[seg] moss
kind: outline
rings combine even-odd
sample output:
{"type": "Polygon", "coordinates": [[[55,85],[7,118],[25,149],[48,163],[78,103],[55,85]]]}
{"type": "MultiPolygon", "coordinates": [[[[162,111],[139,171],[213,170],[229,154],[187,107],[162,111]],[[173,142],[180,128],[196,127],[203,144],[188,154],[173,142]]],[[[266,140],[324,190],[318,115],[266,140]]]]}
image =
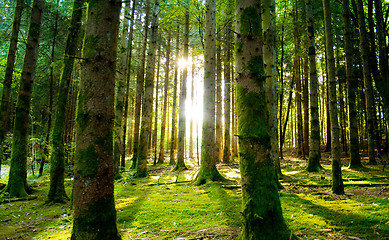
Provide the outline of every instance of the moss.
{"type": "Polygon", "coordinates": [[[85,37],[84,42],[84,46],[83,50],[84,54],[84,58],[88,59],[96,55],[95,51],[98,51],[98,48],[96,47],[101,37],[102,36],[94,35],[89,35],[85,37]]]}
{"type": "Polygon", "coordinates": [[[100,199],[96,202],[89,205],[76,216],[73,221],[73,225],[72,240],[85,240],[89,239],[110,240],[117,240],[121,239],[118,233],[116,226],[116,213],[114,201],[113,196],[112,198],[100,199]]]}
{"type": "Polygon", "coordinates": [[[263,58],[260,56],[254,56],[248,61],[247,65],[248,69],[250,72],[251,77],[255,80],[259,87],[261,87],[266,79],[265,73],[264,71],[263,58]]]}
{"type": "Polygon", "coordinates": [[[75,166],[75,171],[78,171],[80,175],[81,175],[85,177],[92,177],[98,173],[98,167],[99,162],[98,159],[99,155],[96,151],[95,147],[93,145],[89,145],[86,149],[80,150],[79,151],[77,155],[77,160],[76,158],[77,163],[75,166]]]}
{"type": "Polygon", "coordinates": [[[78,97],[77,101],[78,101],[76,113],[76,122],[78,126],[78,129],[79,133],[83,133],[83,132],[89,124],[91,117],[90,117],[88,112],[86,112],[83,108],[84,98],[80,90],[78,97]]]}
{"type": "Polygon", "coordinates": [[[239,31],[240,29],[240,34],[244,37],[256,37],[261,35],[262,33],[261,29],[262,21],[261,17],[258,13],[257,9],[252,6],[251,6],[244,8],[240,16],[240,26],[239,31]]]}
{"type": "Polygon", "coordinates": [[[243,50],[243,42],[239,40],[237,40],[235,44],[235,45],[234,49],[235,53],[236,56],[240,56],[242,54],[243,50]]]}
{"type": "Polygon", "coordinates": [[[241,115],[238,121],[239,138],[250,138],[254,139],[259,143],[264,144],[264,147],[270,148],[271,144],[270,139],[270,128],[268,125],[267,120],[265,116],[267,116],[266,99],[265,93],[257,93],[241,87],[237,85],[237,101],[240,105],[251,106],[243,109],[240,112],[241,115]]]}
{"type": "Polygon", "coordinates": [[[111,130],[106,136],[102,136],[98,137],[94,140],[94,142],[97,146],[105,151],[110,152],[112,152],[113,140],[113,133],[111,130]]]}

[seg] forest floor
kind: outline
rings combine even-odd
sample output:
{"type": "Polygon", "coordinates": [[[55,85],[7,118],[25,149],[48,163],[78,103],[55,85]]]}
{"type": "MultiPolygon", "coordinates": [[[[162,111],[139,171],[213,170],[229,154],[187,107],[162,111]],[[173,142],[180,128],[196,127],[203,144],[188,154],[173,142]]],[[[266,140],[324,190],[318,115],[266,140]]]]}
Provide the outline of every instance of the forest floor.
{"type": "MultiPolygon", "coordinates": [[[[235,185],[220,183],[210,183],[200,186],[193,185],[192,181],[199,169],[195,161],[188,159],[187,164],[188,170],[179,173],[171,171],[172,167],[165,165],[149,166],[150,174],[149,178],[135,179],[131,177],[132,171],[123,173],[123,179],[115,182],[115,194],[118,226],[123,240],[136,239],[236,239],[240,231],[241,225],[240,211],[241,207],[241,190],[239,186],[240,173],[237,163],[228,165],[220,164],[217,169],[226,177],[236,181],[235,185]]],[[[290,152],[281,163],[284,176],[280,183],[286,188],[279,192],[285,220],[291,231],[301,239],[389,239],[389,170],[382,171],[382,166],[366,166],[359,171],[351,170],[346,167],[342,168],[346,194],[341,196],[332,194],[330,188],[331,166],[328,152],[323,154],[322,163],[324,170],[319,173],[309,173],[305,171],[306,161],[293,157],[290,152]]],[[[35,188],[36,199],[25,201],[5,202],[0,198],[0,239],[70,239],[72,221],[70,203],[62,204],[45,205],[49,184],[48,169],[46,169],[43,177],[28,176],[29,184],[35,188]]],[[[66,178],[66,193],[71,194],[72,179],[66,178]]],[[[347,166],[348,158],[342,157],[343,166],[347,166]]],[[[363,162],[366,163],[366,158],[363,154],[363,162]]],[[[0,181],[5,183],[4,175],[0,181]]]]}

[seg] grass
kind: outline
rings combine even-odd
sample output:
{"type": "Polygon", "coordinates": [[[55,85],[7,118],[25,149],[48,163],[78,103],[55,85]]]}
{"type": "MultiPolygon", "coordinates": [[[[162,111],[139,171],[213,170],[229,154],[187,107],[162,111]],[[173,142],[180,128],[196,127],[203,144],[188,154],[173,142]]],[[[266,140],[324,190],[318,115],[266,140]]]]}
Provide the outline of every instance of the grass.
{"type": "MultiPolygon", "coordinates": [[[[238,236],[241,225],[240,211],[241,205],[241,188],[225,188],[221,183],[211,183],[201,186],[195,186],[191,182],[199,168],[188,160],[187,166],[190,170],[179,173],[172,173],[168,165],[149,166],[150,174],[149,178],[137,179],[131,178],[132,171],[123,174],[124,178],[115,184],[115,195],[118,227],[124,240],[135,239],[234,239],[238,236]]],[[[329,159],[324,154],[323,171],[319,173],[307,173],[304,169],[307,162],[288,156],[282,163],[284,177],[281,181],[285,188],[280,193],[284,217],[291,231],[301,239],[389,239],[389,186],[384,185],[388,183],[389,173],[378,166],[367,166],[359,171],[343,168],[346,195],[341,196],[333,195],[329,187],[331,175],[329,159]],[[367,184],[365,188],[354,184],[367,184]],[[374,186],[368,184],[379,184],[374,186]]],[[[0,204],[0,239],[70,239],[71,227],[71,215],[70,204],[45,205],[49,182],[46,168],[43,177],[29,177],[29,183],[35,187],[37,199],[29,201],[22,201],[0,204]]],[[[239,180],[238,165],[219,165],[219,171],[230,179],[239,180]]],[[[66,180],[66,190],[70,196],[72,179],[66,180]]],[[[347,159],[343,159],[346,166],[347,159]]]]}

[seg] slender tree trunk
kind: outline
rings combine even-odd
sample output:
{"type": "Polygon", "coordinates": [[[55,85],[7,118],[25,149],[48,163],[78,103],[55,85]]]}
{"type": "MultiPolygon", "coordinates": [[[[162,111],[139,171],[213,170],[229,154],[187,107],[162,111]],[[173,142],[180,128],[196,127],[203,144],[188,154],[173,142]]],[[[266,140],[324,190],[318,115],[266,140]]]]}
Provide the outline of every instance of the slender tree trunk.
{"type": "Polygon", "coordinates": [[[326,43],[327,63],[328,68],[329,90],[330,109],[331,127],[331,144],[332,166],[332,193],[340,195],[344,194],[344,188],[343,184],[341,167],[340,154],[339,131],[338,115],[336,91],[335,63],[333,45],[332,26],[331,13],[330,0],[323,0],[324,16],[325,29],[326,43]]]}
{"type": "Polygon", "coordinates": [[[369,67],[369,45],[368,47],[366,28],[364,19],[365,19],[362,0],[356,0],[358,19],[359,29],[361,52],[362,62],[365,92],[366,110],[367,120],[368,142],[368,146],[369,164],[377,164],[375,157],[374,130],[375,113],[374,104],[374,95],[372,87],[372,80],[369,67]]]}
{"type": "MultiPolygon", "coordinates": [[[[3,81],[3,86],[1,103],[0,114],[0,146],[1,146],[5,137],[9,131],[11,124],[11,116],[10,111],[11,107],[10,98],[12,81],[17,49],[18,38],[20,26],[21,17],[24,6],[24,0],[17,0],[16,3],[15,9],[12,26],[12,30],[10,39],[10,43],[8,51],[6,68],[3,81]]],[[[0,154],[0,160],[2,157],[0,154]]]]}
{"type": "Polygon", "coordinates": [[[216,41],[215,32],[216,28],[215,24],[216,20],[215,16],[216,4],[216,0],[206,0],[205,19],[205,42],[204,57],[205,61],[204,70],[204,84],[203,107],[204,114],[202,130],[201,155],[201,162],[200,169],[195,182],[198,185],[206,183],[208,181],[212,181],[225,180],[218,171],[216,167],[216,156],[215,119],[215,99],[216,55],[216,41]]]}
{"type": "Polygon", "coordinates": [[[297,115],[296,113],[297,121],[297,153],[298,157],[303,157],[303,151],[302,147],[303,141],[302,115],[301,102],[302,102],[301,97],[302,92],[301,85],[301,70],[300,72],[301,64],[301,60],[299,50],[300,52],[300,33],[299,31],[300,27],[298,21],[299,12],[298,9],[298,2],[296,0],[294,10],[294,40],[295,44],[294,57],[294,69],[296,89],[296,107],[297,115]]]}
{"type": "MultiPolygon", "coordinates": [[[[194,119],[194,115],[192,115],[190,121],[190,126],[189,131],[190,131],[189,150],[189,158],[193,159],[193,143],[194,135],[193,137],[194,119]]],[[[194,112],[193,110],[195,106],[194,103],[194,94],[195,72],[196,66],[194,62],[192,64],[192,69],[191,74],[192,72],[191,81],[191,103],[192,111],[194,112]]]]}
{"type": "Polygon", "coordinates": [[[170,152],[170,158],[169,165],[175,165],[175,156],[174,149],[175,151],[176,133],[176,118],[177,98],[178,78],[178,66],[177,61],[179,57],[179,38],[180,34],[179,25],[177,25],[176,47],[176,61],[174,74],[173,95],[172,117],[171,133],[170,152]]]}
{"type": "Polygon", "coordinates": [[[308,50],[310,77],[310,104],[311,126],[310,133],[311,131],[310,140],[310,147],[307,171],[311,172],[314,171],[318,171],[322,168],[320,164],[321,155],[320,150],[320,125],[319,118],[318,95],[318,79],[316,67],[316,56],[315,43],[314,28],[313,5],[311,0],[305,0],[306,8],[306,17],[308,34],[309,42],[308,50]]]}
{"type": "MultiPolygon", "coordinates": [[[[216,70],[216,123],[216,154],[217,162],[221,162],[222,156],[222,149],[223,144],[222,143],[223,139],[222,132],[222,100],[222,73],[221,48],[220,44],[217,44],[216,57],[217,55],[216,65],[217,63],[216,70]]],[[[218,38],[220,39],[221,38],[220,33],[218,33],[218,38]]]]}
{"type": "Polygon", "coordinates": [[[65,139],[65,129],[66,119],[65,115],[69,96],[69,90],[74,63],[74,57],[76,53],[80,37],[81,23],[83,12],[82,10],[85,0],[75,0],[73,4],[73,9],[69,32],[67,39],[65,53],[63,61],[64,65],[59,84],[57,105],[53,130],[52,135],[52,148],[50,176],[50,188],[48,196],[48,202],[63,202],[68,199],[65,190],[64,182],[65,162],[65,151],[64,147],[65,139]]]}
{"type": "MultiPolygon", "coordinates": [[[[130,26],[128,40],[128,48],[127,52],[128,52],[127,66],[128,72],[126,78],[126,91],[125,95],[124,112],[124,117],[123,115],[124,122],[122,125],[122,150],[121,161],[120,165],[122,170],[125,170],[126,146],[127,127],[128,111],[129,107],[130,89],[131,70],[132,64],[132,55],[133,43],[132,45],[133,38],[135,11],[137,3],[137,0],[132,0],[132,7],[130,21],[130,26]]],[[[130,138],[128,138],[128,146],[132,146],[132,142],[130,138]]],[[[132,120],[129,121],[130,130],[131,130],[132,120]]],[[[132,114],[131,117],[132,119],[132,114]]]]}
{"type": "MultiPolygon", "coordinates": [[[[124,114],[125,96],[125,88],[128,72],[128,52],[129,40],[128,36],[129,20],[126,18],[124,18],[122,24],[122,29],[121,40],[118,55],[119,55],[118,68],[118,72],[115,87],[115,110],[114,133],[114,159],[115,179],[119,179],[123,177],[120,174],[120,158],[125,150],[121,141],[123,140],[123,124],[126,124],[126,120],[123,118],[124,114]]],[[[127,16],[130,8],[130,3],[129,1],[125,3],[124,12],[124,16],[127,16]]]]}
{"type": "Polygon", "coordinates": [[[163,114],[161,126],[160,146],[160,150],[157,163],[160,164],[164,163],[164,155],[165,141],[166,123],[167,119],[166,118],[167,114],[168,98],[169,80],[170,64],[170,59],[171,39],[171,34],[169,31],[168,35],[166,51],[166,60],[164,88],[164,95],[163,110],[163,114]]]}
{"type": "Polygon", "coordinates": [[[20,81],[20,88],[16,107],[11,155],[11,162],[9,174],[8,184],[3,192],[7,192],[9,197],[23,197],[27,196],[26,190],[28,190],[27,181],[28,129],[31,98],[38,56],[39,42],[43,12],[45,4],[45,0],[34,0],[30,19],[30,23],[27,40],[27,44],[25,53],[20,81]]]}
{"type": "Polygon", "coordinates": [[[154,150],[154,165],[156,165],[157,161],[157,146],[158,126],[158,115],[159,95],[159,77],[160,65],[160,61],[161,49],[159,45],[158,53],[157,70],[156,79],[155,98],[154,120],[153,139],[153,143],[152,147],[154,150]]]}
{"type": "MultiPolygon", "coordinates": [[[[309,154],[309,147],[310,149],[309,142],[309,110],[308,112],[309,106],[309,100],[308,85],[309,79],[308,75],[309,63],[308,56],[303,55],[305,56],[304,65],[304,75],[303,94],[302,92],[303,98],[303,154],[304,160],[309,154]]],[[[308,42],[308,38],[306,41],[306,46],[308,42]]],[[[308,46],[307,49],[308,51],[308,46]]]]}
{"type": "Polygon", "coordinates": [[[223,163],[231,163],[231,137],[230,133],[231,125],[231,33],[230,29],[232,28],[232,24],[230,22],[227,27],[225,42],[225,54],[224,69],[224,98],[225,96],[224,103],[224,144],[223,159],[223,163]]]}
{"type": "MultiPolygon", "coordinates": [[[[261,23],[261,1],[253,0],[237,0],[236,5],[236,26],[238,37],[235,44],[237,76],[237,96],[239,151],[239,160],[242,179],[243,217],[243,226],[240,239],[276,239],[283,240],[290,239],[291,234],[284,221],[276,183],[274,163],[270,153],[271,149],[271,129],[273,125],[271,118],[273,111],[266,102],[271,100],[267,98],[266,76],[263,63],[262,44],[262,28],[260,24],[249,24],[253,22],[261,23]]],[[[263,18],[263,22],[265,33],[271,29],[271,23],[266,22],[272,18],[263,18]]],[[[263,2],[263,11],[271,11],[272,1],[263,2]]]]}
{"type": "MultiPolygon", "coordinates": [[[[185,163],[185,159],[186,127],[186,115],[185,117],[186,108],[185,104],[187,96],[187,80],[188,66],[185,66],[183,70],[179,102],[179,115],[178,130],[179,128],[178,135],[178,144],[177,159],[174,171],[178,170],[182,170],[186,169],[185,163]]],[[[189,37],[189,1],[187,1],[188,6],[186,7],[185,16],[184,38],[183,41],[184,46],[183,53],[184,62],[188,63],[189,37]]]]}
{"type": "Polygon", "coordinates": [[[147,40],[149,28],[150,8],[150,0],[146,0],[145,5],[145,9],[144,32],[144,36],[142,42],[141,53],[141,57],[140,64],[137,69],[137,78],[136,97],[135,114],[134,112],[135,121],[134,125],[133,144],[133,151],[132,164],[131,169],[135,169],[137,166],[137,161],[139,146],[139,138],[140,126],[141,116],[142,100],[144,93],[144,71],[146,60],[147,40]]]}
{"type": "Polygon", "coordinates": [[[121,3],[119,1],[89,0],[88,15],[85,29],[84,56],[87,60],[83,68],[78,99],[77,114],[76,159],[74,171],[73,200],[73,221],[72,240],[107,239],[117,240],[121,239],[118,233],[116,223],[116,213],[114,199],[114,177],[113,144],[115,81],[118,36],[119,28],[119,20],[121,3]]]}
{"type": "Polygon", "coordinates": [[[158,35],[159,9],[159,0],[156,0],[153,9],[153,19],[152,19],[150,43],[147,58],[147,66],[145,79],[144,84],[144,95],[142,101],[142,118],[140,135],[139,142],[139,149],[137,159],[137,163],[135,177],[143,177],[147,176],[147,165],[148,155],[149,137],[151,133],[151,121],[153,102],[153,89],[154,81],[155,59],[157,51],[158,44],[157,39],[158,35]]]}

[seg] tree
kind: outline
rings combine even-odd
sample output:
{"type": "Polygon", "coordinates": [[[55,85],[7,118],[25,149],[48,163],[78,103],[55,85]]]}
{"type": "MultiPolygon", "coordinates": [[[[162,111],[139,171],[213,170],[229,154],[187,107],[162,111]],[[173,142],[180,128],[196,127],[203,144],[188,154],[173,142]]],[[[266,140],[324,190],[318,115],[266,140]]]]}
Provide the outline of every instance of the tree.
{"type": "Polygon", "coordinates": [[[349,8],[349,0],[343,0],[342,5],[342,12],[344,27],[344,44],[345,58],[346,78],[347,86],[349,115],[350,135],[350,159],[349,168],[353,169],[362,167],[359,152],[359,135],[357,123],[356,97],[357,87],[358,85],[355,78],[353,76],[353,60],[354,56],[353,41],[353,29],[351,23],[351,12],[349,8]]]}
{"type": "Polygon", "coordinates": [[[322,167],[320,164],[321,155],[320,150],[320,125],[319,118],[318,95],[318,80],[316,66],[316,54],[315,45],[314,26],[313,9],[313,5],[311,0],[305,0],[306,8],[306,18],[309,43],[308,53],[309,57],[310,84],[310,103],[311,125],[311,129],[309,155],[307,170],[310,172],[315,171],[319,171],[322,167]]]}
{"type": "Polygon", "coordinates": [[[142,120],[140,136],[139,143],[139,149],[137,159],[136,172],[135,177],[145,177],[147,174],[147,160],[148,154],[149,138],[151,131],[151,121],[153,102],[153,92],[155,63],[155,59],[157,51],[158,42],[157,41],[158,34],[159,8],[159,0],[155,0],[153,8],[152,16],[153,16],[151,28],[151,35],[149,48],[147,58],[147,66],[145,79],[144,86],[144,95],[142,101],[142,120]]]}
{"type": "MultiPolygon", "coordinates": [[[[224,126],[225,124],[224,133],[224,140],[223,163],[231,163],[231,136],[230,134],[231,124],[231,70],[231,30],[232,25],[230,21],[227,25],[227,29],[225,39],[226,44],[225,45],[225,50],[224,73],[224,98],[225,96],[224,103],[224,126]]],[[[230,8],[227,9],[230,10],[230,8]]]]}
{"type": "Polygon", "coordinates": [[[113,149],[114,101],[117,48],[118,38],[121,1],[89,0],[83,52],[84,63],[78,99],[76,130],[76,151],[74,171],[73,200],[73,221],[72,240],[102,239],[107,240],[122,239],[118,234],[116,224],[116,213],[114,201],[114,172],[113,149]]]}
{"type": "MultiPolygon", "coordinates": [[[[16,3],[15,9],[12,26],[12,30],[10,43],[8,51],[7,60],[7,64],[4,77],[0,113],[0,145],[2,145],[4,139],[7,133],[10,128],[10,98],[12,81],[16,55],[17,49],[18,38],[20,26],[21,17],[24,6],[24,0],[17,0],[16,3]]],[[[1,169],[1,163],[0,166],[1,169]]]]}
{"type": "Polygon", "coordinates": [[[168,36],[166,50],[166,60],[164,88],[164,96],[163,109],[163,113],[161,129],[160,146],[160,150],[157,163],[161,165],[164,161],[164,154],[165,142],[166,124],[167,110],[168,98],[169,78],[170,61],[171,41],[171,34],[169,31],[168,36]]]}
{"type": "MultiPolygon", "coordinates": [[[[261,1],[255,0],[238,0],[236,6],[236,29],[238,36],[235,43],[237,78],[237,104],[239,151],[239,161],[242,180],[242,206],[243,226],[240,239],[290,239],[290,234],[284,221],[275,178],[274,159],[271,158],[271,129],[273,124],[269,118],[273,111],[267,103],[267,89],[262,47],[262,39],[261,12],[265,10],[264,14],[275,14],[273,1],[262,1],[263,6],[261,10],[261,1]]],[[[262,22],[268,32],[271,27],[270,22],[262,22]]],[[[270,21],[271,17],[266,17],[263,21],[270,21]]]]}
{"type": "Polygon", "coordinates": [[[52,133],[52,153],[50,161],[51,168],[50,169],[50,188],[48,196],[48,202],[63,202],[68,198],[65,191],[64,183],[65,161],[65,151],[64,147],[65,139],[65,129],[66,119],[65,115],[68,104],[68,96],[74,63],[75,56],[79,42],[79,38],[81,29],[81,23],[83,10],[82,10],[85,0],[75,0],[73,4],[73,11],[67,39],[65,53],[63,61],[64,65],[61,76],[59,85],[57,106],[56,108],[54,125],[52,133]]]}
{"type": "MultiPolygon", "coordinates": [[[[186,122],[186,118],[185,113],[186,109],[187,87],[186,88],[187,82],[188,66],[186,64],[183,69],[182,79],[180,92],[179,103],[180,103],[179,108],[178,136],[178,143],[177,158],[176,165],[173,171],[186,169],[185,163],[184,158],[185,160],[185,154],[186,122]]],[[[188,64],[189,36],[189,1],[185,1],[185,19],[184,34],[183,45],[184,43],[183,56],[184,62],[188,64]]]]}
{"type": "Polygon", "coordinates": [[[3,192],[9,194],[9,197],[23,197],[27,196],[26,190],[28,190],[27,181],[27,159],[28,131],[29,117],[31,101],[31,97],[36,69],[37,60],[38,58],[39,40],[41,29],[41,24],[43,16],[43,12],[45,4],[45,0],[34,0],[30,20],[26,50],[23,63],[22,74],[20,80],[20,86],[16,108],[12,144],[11,163],[8,184],[3,192]]]}
{"type": "Polygon", "coordinates": [[[368,145],[369,164],[377,164],[375,157],[374,130],[375,115],[374,102],[374,95],[372,85],[372,79],[370,70],[369,65],[369,49],[366,30],[364,13],[363,4],[362,0],[355,0],[357,8],[358,21],[361,53],[362,62],[363,70],[363,74],[365,93],[366,110],[367,120],[368,145]]]}
{"type": "Polygon", "coordinates": [[[331,125],[331,144],[332,166],[332,193],[340,195],[344,194],[344,188],[343,184],[341,167],[340,154],[339,129],[338,117],[337,100],[336,89],[335,66],[335,62],[333,46],[332,28],[331,9],[330,0],[323,0],[324,18],[325,27],[326,45],[327,60],[329,91],[329,109],[331,125]]]}
{"type": "Polygon", "coordinates": [[[135,111],[134,115],[135,121],[134,125],[133,144],[133,149],[132,164],[131,169],[135,169],[137,165],[138,154],[139,142],[139,133],[140,129],[141,113],[142,101],[144,89],[144,76],[146,59],[147,41],[149,25],[150,13],[150,1],[148,0],[144,3],[145,5],[145,15],[143,31],[143,35],[142,44],[140,51],[141,57],[139,66],[137,68],[137,77],[136,92],[137,92],[136,96],[135,111]]]}
{"type": "Polygon", "coordinates": [[[216,181],[225,180],[223,176],[218,171],[216,167],[216,152],[215,123],[215,99],[216,55],[216,45],[215,32],[216,28],[215,23],[215,18],[216,0],[207,0],[205,4],[206,5],[205,20],[205,42],[204,57],[205,61],[204,66],[204,84],[203,107],[204,114],[203,115],[202,137],[201,148],[201,160],[200,169],[195,181],[197,185],[203,184],[209,181],[216,181]]]}

